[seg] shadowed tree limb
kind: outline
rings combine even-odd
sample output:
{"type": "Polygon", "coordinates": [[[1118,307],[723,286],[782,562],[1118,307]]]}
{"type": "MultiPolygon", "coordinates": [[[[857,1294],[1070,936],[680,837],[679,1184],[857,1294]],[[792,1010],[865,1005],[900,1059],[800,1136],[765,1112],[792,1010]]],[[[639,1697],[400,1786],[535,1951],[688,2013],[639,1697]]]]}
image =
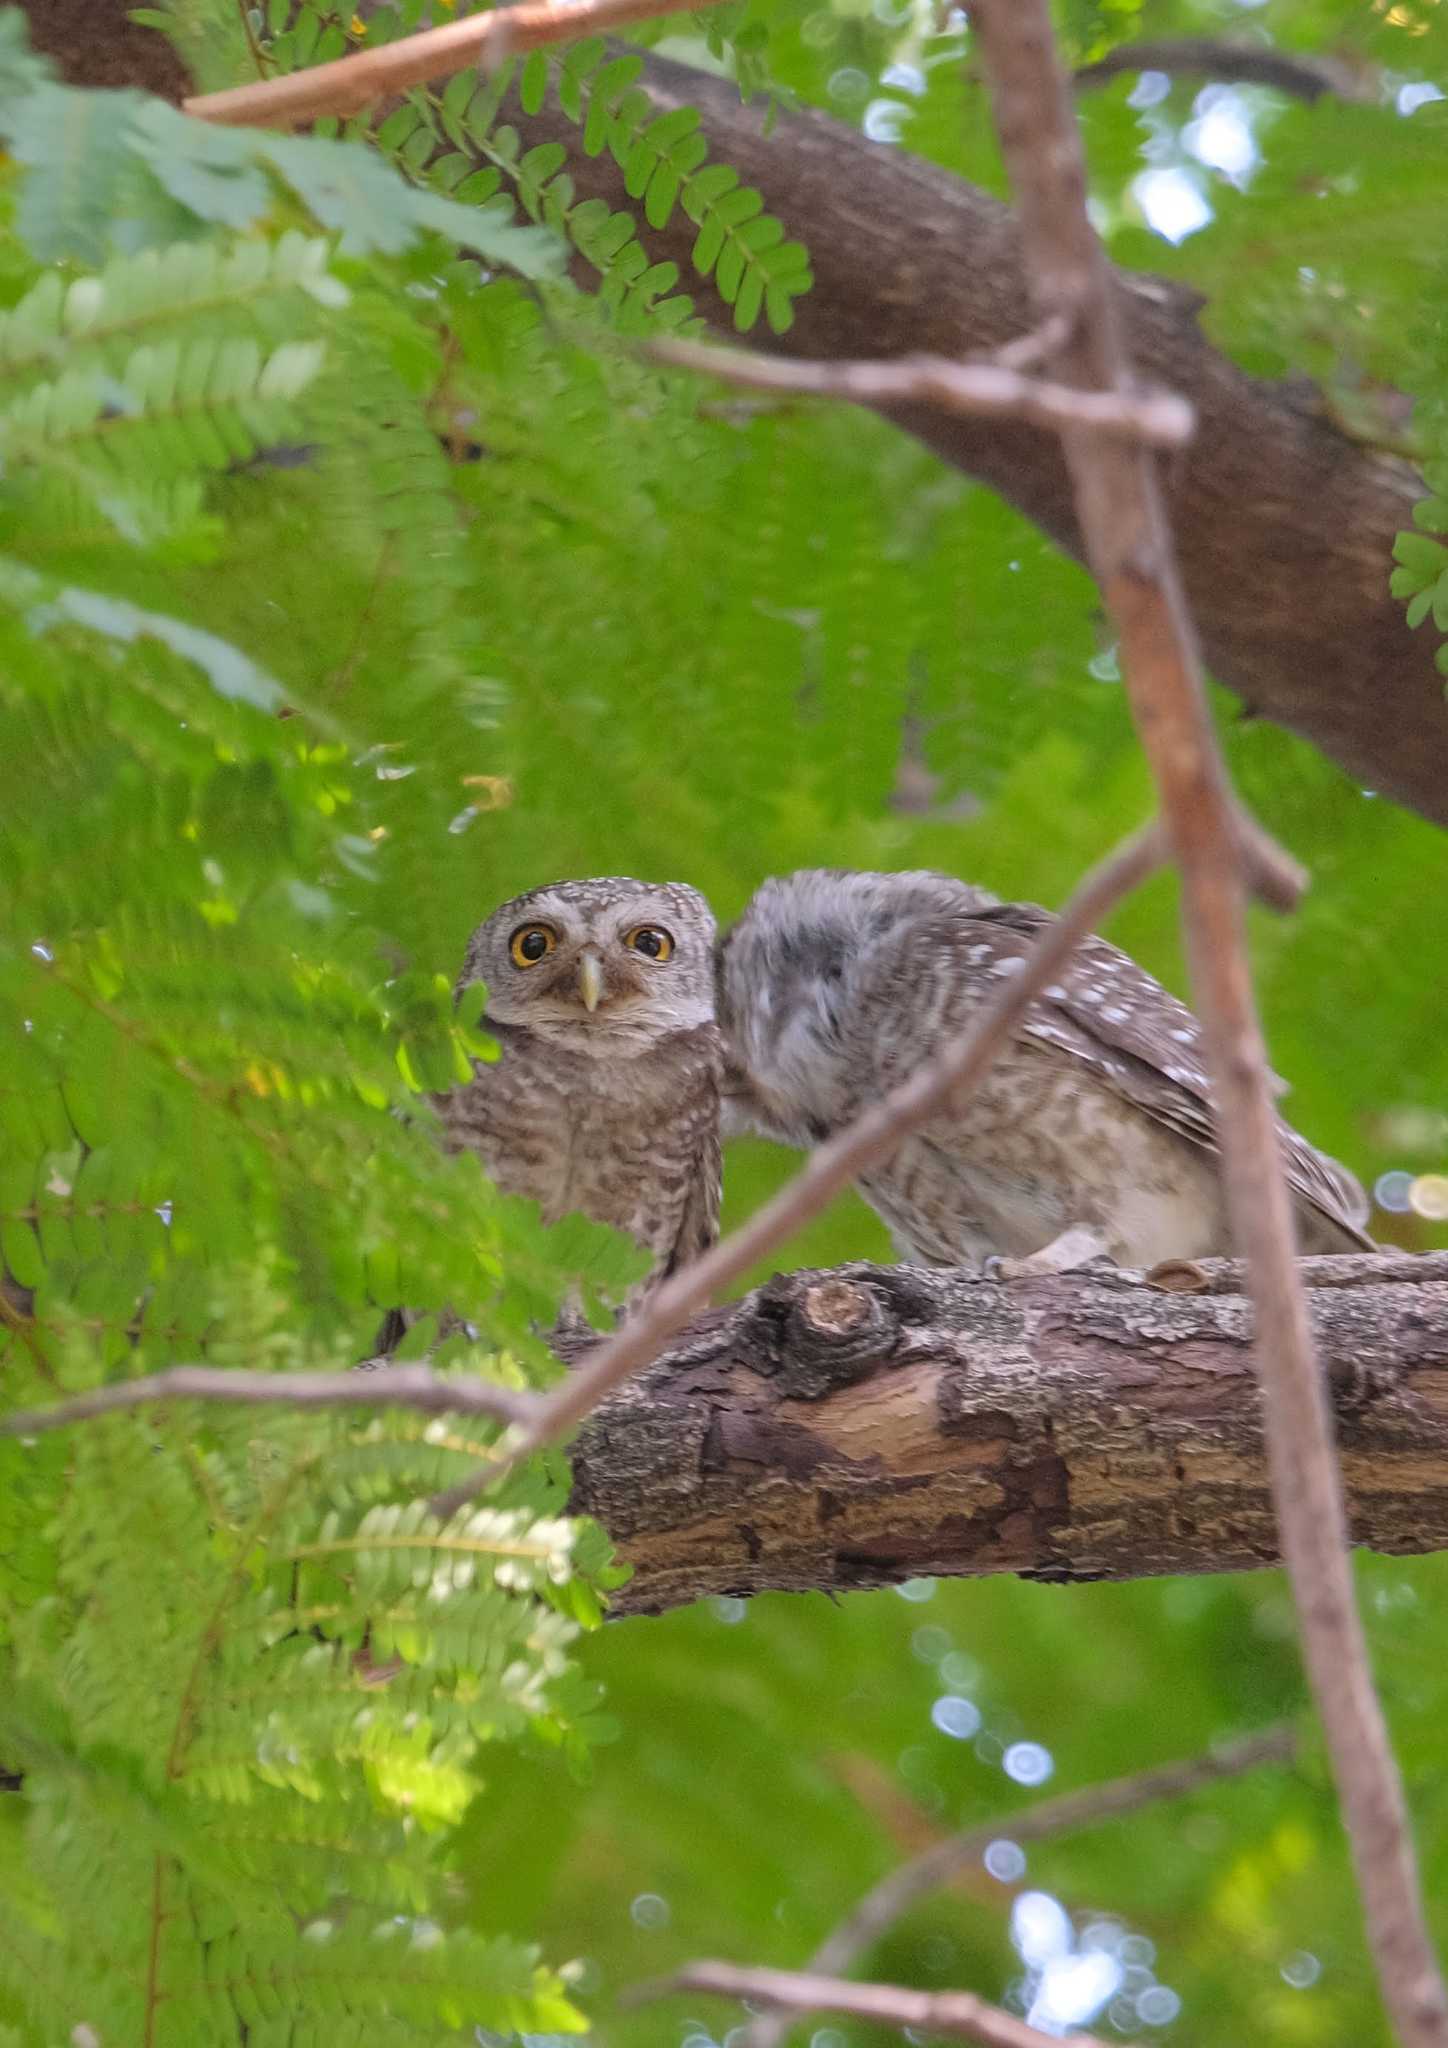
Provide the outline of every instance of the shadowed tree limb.
{"type": "MultiPolygon", "coordinates": [[[[1137,372],[1189,400],[1200,424],[1195,443],[1165,477],[1184,581],[1210,668],[1251,713],[1296,731],[1371,788],[1448,825],[1448,715],[1430,633],[1410,634],[1388,587],[1393,542],[1425,488],[1411,465],[1348,438],[1307,379],[1273,383],[1245,375],[1202,338],[1191,292],[1145,274],[1116,273],[1116,288],[1137,372]]],[[[681,104],[700,108],[713,157],[733,165],[809,247],[815,285],[796,305],[795,326],[770,346],[798,357],[870,360],[920,353],[954,357],[996,354],[1031,326],[1011,211],[963,180],[813,111],[782,114],[766,135],[764,106],[742,106],[735,85],[650,52],[641,81],[661,113],[681,104]]],[[[1083,553],[1065,470],[1054,435],[1015,422],[948,417],[926,403],[881,408],[953,465],[985,481],[1071,554],[1083,553]]],[[[37,37],[75,84],[145,83],[175,93],[174,72],[152,79],[145,67],[165,39],[127,18],[123,0],[50,0],[27,9],[37,37]]],[[[585,157],[577,128],[552,101],[535,117],[512,113],[528,140],[564,142],[577,194],[627,206],[623,172],[608,152],[585,157]]],[[[695,226],[678,208],[666,229],[642,231],[652,256],[676,260],[705,317],[732,336],[732,313],[692,271],[695,226]]]]}
{"type": "MultiPolygon", "coordinates": [[[[1198,298],[1182,286],[1145,274],[1116,272],[1111,283],[1137,375],[1149,386],[1173,390],[1192,405],[1199,429],[1163,476],[1184,582],[1209,666],[1252,713],[1300,733],[1369,787],[1448,824],[1448,716],[1431,633],[1410,633],[1388,586],[1394,540],[1425,488],[1412,466],[1345,436],[1307,379],[1273,382],[1248,376],[1206,342],[1197,323],[1198,298]]],[[[731,164],[809,248],[814,282],[771,351],[811,361],[873,361],[922,354],[956,358],[996,356],[1035,324],[1023,282],[1018,225],[1009,208],[960,179],[810,110],[781,114],[767,136],[763,106],[742,106],[734,85],[650,52],[640,81],[660,113],[688,104],[700,109],[712,157],[731,164]]],[[[1082,559],[1084,547],[1056,435],[1015,422],[952,415],[918,399],[876,406],[953,465],[989,484],[1068,552],[1082,559]]],[[[578,196],[629,207],[623,173],[607,151],[589,159],[578,148],[578,129],[551,101],[536,116],[509,109],[526,142],[563,142],[578,196]]],[[[699,310],[722,335],[733,336],[732,312],[692,270],[696,227],[678,208],[665,230],[641,230],[650,256],[676,261],[699,310]]]]}
{"type": "Polygon", "coordinates": [[[1370,102],[1376,95],[1376,80],[1339,60],[1281,50],[1266,44],[1208,37],[1182,37],[1140,41],[1117,46],[1099,59],[1074,71],[1072,83],[1079,91],[1105,85],[1120,76],[1155,71],[1171,77],[1194,76],[1215,82],[1265,86],[1310,103],[1324,97],[1370,102]]]}

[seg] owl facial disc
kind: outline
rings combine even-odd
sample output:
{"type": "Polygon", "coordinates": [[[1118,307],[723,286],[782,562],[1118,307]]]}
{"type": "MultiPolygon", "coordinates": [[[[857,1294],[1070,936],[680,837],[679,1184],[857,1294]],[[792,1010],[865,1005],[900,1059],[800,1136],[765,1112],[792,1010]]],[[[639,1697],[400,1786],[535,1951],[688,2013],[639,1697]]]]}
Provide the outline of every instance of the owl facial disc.
{"type": "Polygon", "coordinates": [[[713,918],[703,897],[686,885],[609,877],[543,885],[504,904],[474,932],[459,985],[478,978],[488,985],[487,1015],[491,1022],[530,1030],[563,1050],[596,1058],[635,1057],[671,1031],[688,1031],[713,1021],[713,918]]]}

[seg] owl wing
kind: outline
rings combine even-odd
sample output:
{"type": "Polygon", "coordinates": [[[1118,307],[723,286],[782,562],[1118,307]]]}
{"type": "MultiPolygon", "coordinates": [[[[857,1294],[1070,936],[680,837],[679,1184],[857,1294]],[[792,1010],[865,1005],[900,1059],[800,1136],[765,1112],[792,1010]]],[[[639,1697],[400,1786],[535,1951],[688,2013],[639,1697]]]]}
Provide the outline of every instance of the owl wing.
{"type": "MultiPolygon", "coordinates": [[[[1062,975],[1028,1009],[1022,1029],[1027,1037],[1064,1049],[1087,1064],[1118,1094],[1204,1149],[1218,1151],[1211,1085],[1205,1067],[1201,1028],[1194,1014],[1118,948],[1093,934],[1079,945],[1062,975]]],[[[1354,1175],[1316,1148],[1278,1117],[1279,1145],[1290,1189],[1297,1200],[1362,1249],[1377,1249],[1363,1229],[1370,1206],[1354,1175]]],[[[1013,903],[983,909],[959,920],[968,957],[982,945],[990,950],[975,963],[978,972],[1014,972],[1004,961],[1024,961],[1055,916],[1038,905],[1013,903]]]]}

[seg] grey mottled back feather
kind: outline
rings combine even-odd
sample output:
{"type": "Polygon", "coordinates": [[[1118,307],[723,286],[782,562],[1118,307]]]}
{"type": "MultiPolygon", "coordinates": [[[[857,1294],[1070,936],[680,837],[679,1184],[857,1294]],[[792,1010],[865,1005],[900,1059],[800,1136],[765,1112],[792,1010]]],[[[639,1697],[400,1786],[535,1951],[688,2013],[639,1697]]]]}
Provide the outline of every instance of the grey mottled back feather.
{"type": "MultiPolygon", "coordinates": [[[[1030,1253],[1073,1224],[1094,1224],[1126,1264],[1229,1250],[1209,1083],[1202,1061],[1200,1028],[1190,1012],[1116,947],[1091,937],[1028,1014],[978,1094],[948,1107],[861,1186],[909,1253],[937,1264],[1030,1253]]],[[[752,1128],[796,1146],[820,1142],[959,1034],[1004,976],[1018,972],[1052,914],[1031,904],[1005,904],[946,875],[814,870],[764,884],[720,948],[718,1008],[731,1068],[725,1084],[726,1129],[752,1128]]],[[[1372,1249],[1362,1229],[1368,1205],[1354,1177],[1278,1119],[1282,1153],[1305,1251],[1372,1249]]]]}

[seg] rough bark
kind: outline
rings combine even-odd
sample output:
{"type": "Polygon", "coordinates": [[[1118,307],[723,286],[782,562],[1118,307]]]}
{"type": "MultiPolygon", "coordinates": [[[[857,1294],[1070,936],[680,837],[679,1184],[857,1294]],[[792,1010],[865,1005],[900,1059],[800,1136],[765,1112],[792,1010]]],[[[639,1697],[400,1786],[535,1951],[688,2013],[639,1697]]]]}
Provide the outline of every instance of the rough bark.
{"type": "MultiPolygon", "coordinates": [[[[1407,525],[1421,485],[1409,465],[1352,442],[1330,421],[1309,382],[1271,383],[1246,376],[1202,339],[1192,294],[1151,276],[1119,274],[1130,354],[1144,376],[1188,396],[1200,415],[1198,441],[1166,473],[1167,492],[1187,590],[1211,668],[1249,710],[1299,733],[1369,786],[1448,824],[1448,716],[1429,631],[1410,634],[1387,587],[1393,536],[1407,525]]],[[[661,111],[685,102],[701,108],[714,157],[734,164],[810,248],[816,281],[779,349],[802,356],[872,358],[924,351],[953,356],[992,350],[1030,326],[1011,211],[965,182],[814,112],[784,115],[766,137],[762,107],[744,108],[730,84],[651,54],[643,80],[661,111]]],[[[991,485],[1072,554],[1082,550],[1055,435],[1024,426],[946,416],[917,405],[892,415],[951,463],[991,485]]],[[[75,83],[171,82],[142,75],[163,40],[126,20],[124,4],[30,5],[32,29],[75,83]]],[[[563,140],[579,193],[631,205],[613,157],[585,158],[576,128],[554,108],[521,121],[529,141],[563,140]]],[[[645,231],[650,249],[692,275],[693,226],[678,209],[666,232],[645,231]]],[[[722,332],[732,332],[729,311],[694,277],[698,306],[722,332]]]]}
{"type": "Polygon", "coordinates": [[[52,58],[66,83],[103,88],[133,87],[177,102],[191,87],[184,67],[168,39],[154,29],[129,19],[129,0],[25,0],[31,44],[52,58]]]}
{"type": "MultiPolygon", "coordinates": [[[[1279,1556],[1249,1339],[1250,1313],[1235,1262],[1213,1261],[1179,1274],[1202,1289],[1181,1293],[1114,1270],[1004,1286],[952,1272],[860,1265],[781,1277],[730,1310],[714,1312],[650,1370],[612,1396],[585,1425],[574,1450],[575,1506],[603,1522],[635,1574],[616,1602],[618,1612],[656,1612],[708,1595],[877,1586],[919,1575],[981,1575],[1005,1570],[1053,1581],[1260,1568],[1279,1556]]],[[[1336,1413],[1354,1541],[1393,1554],[1448,1548],[1448,1254],[1307,1260],[1313,1322],[1336,1413]]]]}

